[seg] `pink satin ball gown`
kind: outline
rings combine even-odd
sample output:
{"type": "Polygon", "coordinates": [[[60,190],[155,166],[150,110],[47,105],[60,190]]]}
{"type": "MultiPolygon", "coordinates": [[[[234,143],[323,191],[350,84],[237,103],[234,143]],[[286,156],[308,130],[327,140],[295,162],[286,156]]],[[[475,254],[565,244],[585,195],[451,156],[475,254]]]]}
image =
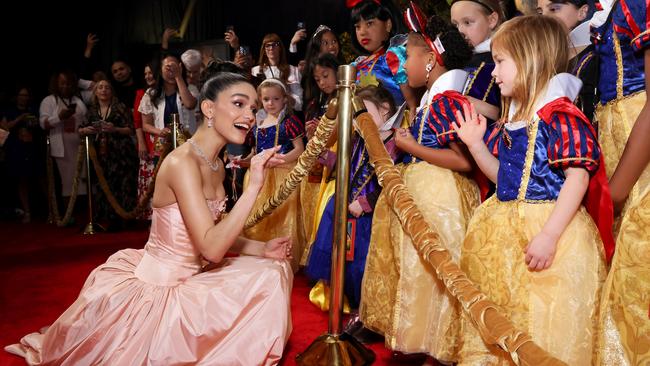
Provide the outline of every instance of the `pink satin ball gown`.
{"type": "MultiPolygon", "coordinates": [[[[51,326],[41,333],[33,333],[23,337],[20,343],[5,347],[7,351],[20,355],[31,365],[270,365],[278,363],[291,331],[290,298],[293,276],[288,261],[246,256],[226,258],[208,271],[202,271],[204,261],[191,242],[178,206],[174,204],[154,209],[150,236],[144,250],[127,249],[117,252],[90,274],[77,299],[51,326]]],[[[207,201],[217,221],[225,207],[225,201],[207,201]]]]}

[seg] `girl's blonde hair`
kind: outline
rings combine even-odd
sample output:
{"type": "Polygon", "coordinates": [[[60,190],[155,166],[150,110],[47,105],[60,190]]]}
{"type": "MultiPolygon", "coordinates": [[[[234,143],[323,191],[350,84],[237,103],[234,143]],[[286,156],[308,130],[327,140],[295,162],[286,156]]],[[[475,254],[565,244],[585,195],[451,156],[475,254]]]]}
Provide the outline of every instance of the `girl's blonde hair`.
{"type": "Polygon", "coordinates": [[[263,80],[257,88],[258,97],[261,99],[261,90],[268,88],[276,88],[281,91],[286,99],[286,103],[285,105],[287,114],[291,114],[293,111],[293,107],[295,104],[293,97],[289,94],[288,89],[285,83],[281,80],[273,78],[263,80]]]}
{"type": "Polygon", "coordinates": [[[517,100],[519,105],[512,119],[514,121],[531,120],[536,112],[535,105],[545,90],[551,78],[557,74],[567,70],[569,61],[569,46],[566,33],[560,22],[554,18],[546,16],[535,15],[531,16],[520,16],[504,23],[497,31],[491,41],[492,53],[505,53],[514,59],[517,70],[517,74],[514,81],[512,97],[502,97],[502,121],[506,120],[513,99],[517,100]]]}

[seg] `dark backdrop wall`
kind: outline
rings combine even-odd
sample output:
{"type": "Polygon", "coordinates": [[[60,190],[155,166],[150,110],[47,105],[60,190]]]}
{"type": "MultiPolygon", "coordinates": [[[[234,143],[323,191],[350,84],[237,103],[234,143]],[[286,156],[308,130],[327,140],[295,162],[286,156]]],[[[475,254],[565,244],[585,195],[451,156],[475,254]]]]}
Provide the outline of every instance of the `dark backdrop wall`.
{"type": "MultiPolygon", "coordinates": [[[[94,51],[93,60],[98,67],[108,72],[112,61],[118,58],[124,58],[132,64],[136,78],[140,80],[142,76],[142,65],[158,50],[164,28],[169,27],[178,28],[190,0],[135,0],[45,2],[28,0],[13,2],[3,2],[0,35],[3,48],[0,86],[3,101],[13,93],[17,85],[30,85],[33,89],[38,103],[46,95],[49,76],[58,69],[65,68],[78,69],[88,33],[96,33],[100,40],[94,51]]],[[[202,41],[222,39],[226,25],[233,25],[242,43],[248,45],[257,60],[262,37],[267,33],[274,32],[281,36],[287,47],[299,21],[305,21],[310,34],[320,24],[327,24],[338,33],[349,31],[349,13],[344,0],[294,0],[254,1],[240,0],[231,1],[208,0],[197,0],[184,40],[172,40],[172,47],[183,47],[183,41],[189,44],[202,41]]]]}

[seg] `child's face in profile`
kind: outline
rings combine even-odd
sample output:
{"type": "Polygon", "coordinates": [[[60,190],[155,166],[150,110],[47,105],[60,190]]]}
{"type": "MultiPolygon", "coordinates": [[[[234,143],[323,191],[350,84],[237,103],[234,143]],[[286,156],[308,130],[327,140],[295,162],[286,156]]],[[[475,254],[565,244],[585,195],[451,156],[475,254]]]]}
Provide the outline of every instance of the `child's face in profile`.
{"type": "Polygon", "coordinates": [[[498,20],[498,16],[495,12],[487,16],[480,5],[472,1],[457,1],[452,5],[450,13],[452,23],[469,43],[474,47],[486,40],[497,25],[498,20]]]}
{"type": "Polygon", "coordinates": [[[336,90],[336,86],[337,82],[335,70],[328,67],[317,65],[314,69],[313,76],[316,83],[319,89],[324,93],[328,95],[332,94],[336,90]]]}
{"type": "Polygon", "coordinates": [[[260,94],[260,98],[262,102],[263,109],[269,114],[277,117],[285,106],[286,102],[286,97],[282,89],[278,86],[268,86],[261,89],[260,94]]]}
{"type": "Polygon", "coordinates": [[[361,20],[355,24],[355,29],[357,40],[362,47],[368,52],[373,53],[377,51],[382,47],[384,42],[388,39],[392,25],[390,20],[384,21],[377,18],[366,20],[361,20]]]}
{"type": "MultiPolygon", "coordinates": [[[[407,76],[408,85],[413,88],[425,86],[427,72],[425,68],[428,63],[433,63],[433,57],[426,47],[421,46],[420,43],[408,42],[406,47],[407,53],[407,59],[404,66],[407,76]]],[[[415,35],[410,35],[408,40],[412,40],[415,35]]]]}
{"type": "Polygon", "coordinates": [[[539,14],[554,17],[561,21],[568,33],[583,21],[585,20],[589,9],[587,4],[579,8],[575,5],[569,2],[565,3],[558,2],[554,2],[550,0],[537,0],[537,11],[539,14]]]}
{"type": "Polygon", "coordinates": [[[515,80],[517,75],[517,67],[512,56],[503,50],[493,48],[492,53],[495,63],[495,67],[491,75],[495,77],[497,85],[500,86],[501,96],[512,97],[515,84],[515,80]]]}

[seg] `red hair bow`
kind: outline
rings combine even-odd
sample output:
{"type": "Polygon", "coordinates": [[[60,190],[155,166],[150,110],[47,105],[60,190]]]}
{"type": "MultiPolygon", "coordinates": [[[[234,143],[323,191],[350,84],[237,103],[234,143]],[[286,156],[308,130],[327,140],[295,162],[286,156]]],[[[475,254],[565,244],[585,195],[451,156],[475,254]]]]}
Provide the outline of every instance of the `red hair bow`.
{"type": "MultiPolygon", "coordinates": [[[[356,6],[358,4],[366,0],[346,0],[346,7],[348,8],[352,8],[356,6]]],[[[381,5],[381,1],[379,0],[371,0],[374,1],[376,4],[381,5]]]]}
{"type": "Polygon", "coordinates": [[[425,32],[427,24],[427,18],[423,11],[411,0],[409,6],[404,13],[404,18],[407,25],[410,30],[421,35],[427,44],[434,53],[438,64],[444,66],[444,63],[441,54],[444,53],[444,48],[437,36],[434,42],[425,32]]]}

